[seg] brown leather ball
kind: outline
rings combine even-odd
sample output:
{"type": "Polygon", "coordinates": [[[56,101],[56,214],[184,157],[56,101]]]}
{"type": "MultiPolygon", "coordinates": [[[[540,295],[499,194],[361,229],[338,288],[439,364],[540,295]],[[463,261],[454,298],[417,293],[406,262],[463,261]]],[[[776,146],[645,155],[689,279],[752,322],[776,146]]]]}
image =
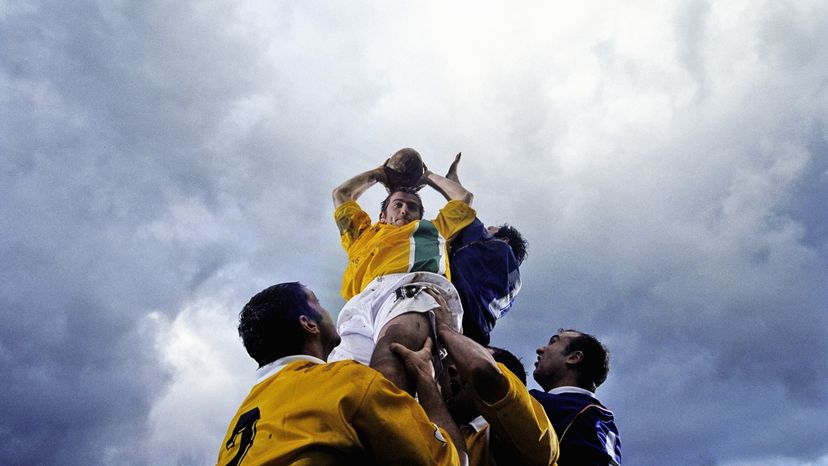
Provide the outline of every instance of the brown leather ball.
{"type": "Polygon", "coordinates": [[[424,172],[424,165],[421,156],[416,150],[409,148],[403,148],[398,151],[389,158],[385,165],[385,172],[388,183],[387,187],[391,190],[403,188],[419,189],[418,182],[421,178],[424,172]]]}

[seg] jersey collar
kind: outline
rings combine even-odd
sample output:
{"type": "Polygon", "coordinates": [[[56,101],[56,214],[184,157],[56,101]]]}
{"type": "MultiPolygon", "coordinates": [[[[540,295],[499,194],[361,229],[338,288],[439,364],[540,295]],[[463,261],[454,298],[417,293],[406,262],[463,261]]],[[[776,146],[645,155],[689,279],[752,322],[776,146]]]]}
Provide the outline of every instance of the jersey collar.
{"type": "Polygon", "coordinates": [[[488,423],[482,416],[478,416],[478,417],[469,422],[467,425],[471,427],[475,432],[479,432],[488,425],[488,423]]]}
{"type": "Polygon", "coordinates": [[[571,386],[563,386],[559,387],[555,387],[547,392],[554,395],[564,393],[577,393],[587,395],[591,397],[595,398],[595,393],[579,387],[571,386]]]}
{"type": "Polygon", "coordinates": [[[325,361],[310,355],[298,354],[300,355],[292,355],[280,358],[256,370],[257,377],[256,384],[257,384],[277,373],[287,365],[297,361],[307,361],[319,364],[325,364],[325,361]]]}

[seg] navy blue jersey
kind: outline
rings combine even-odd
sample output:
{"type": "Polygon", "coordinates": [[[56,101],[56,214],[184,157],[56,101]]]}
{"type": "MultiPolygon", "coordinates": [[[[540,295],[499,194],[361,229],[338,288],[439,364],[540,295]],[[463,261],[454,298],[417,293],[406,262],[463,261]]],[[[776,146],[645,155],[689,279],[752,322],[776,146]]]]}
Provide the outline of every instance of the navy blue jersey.
{"type": "Polygon", "coordinates": [[[614,419],[613,413],[593,397],[586,394],[569,392],[552,394],[536,390],[530,390],[531,394],[542,404],[559,438],[560,448],[559,466],[621,465],[620,437],[614,419]]]}
{"type": "Polygon", "coordinates": [[[452,283],[458,291],[464,311],[463,322],[463,334],[486,346],[490,340],[490,333],[495,325],[496,320],[507,313],[520,288],[520,276],[517,261],[511,248],[506,242],[494,239],[480,220],[475,218],[473,222],[460,231],[450,245],[449,256],[452,283]]]}

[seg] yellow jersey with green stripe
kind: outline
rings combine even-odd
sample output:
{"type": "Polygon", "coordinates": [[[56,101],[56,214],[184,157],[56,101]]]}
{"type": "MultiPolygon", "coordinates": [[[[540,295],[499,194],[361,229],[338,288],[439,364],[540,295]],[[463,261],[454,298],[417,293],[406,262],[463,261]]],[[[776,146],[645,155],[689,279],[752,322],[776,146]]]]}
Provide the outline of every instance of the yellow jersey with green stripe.
{"type": "Polygon", "coordinates": [[[273,364],[277,366],[274,374],[261,379],[252,389],[232,420],[219,451],[217,465],[311,465],[315,466],[361,464],[453,465],[459,464],[458,454],[447,433],[431,422],[418,402],[374,370],[353,361],[326,363],[310,356],[298,355],[283,358],[261,369],[267,370],[273,364]]]}
{"type": "Polygon", "coordinates": [[[474,220],[476,213],[467,203],[457,200],[451,200],[443,207],[434,220],[417,220],[402,226],[381,223],[372,223],[369,215],[354,201],[346,202],[337,207],[334,216],[340,232],[342,245],[348,254],[349,263],[344,273],[341,293],[345,301],[359,293],[375,278],[387,274],[425,271],[444,275],[450,279],[446,244],[461,230],[474,220]]]}

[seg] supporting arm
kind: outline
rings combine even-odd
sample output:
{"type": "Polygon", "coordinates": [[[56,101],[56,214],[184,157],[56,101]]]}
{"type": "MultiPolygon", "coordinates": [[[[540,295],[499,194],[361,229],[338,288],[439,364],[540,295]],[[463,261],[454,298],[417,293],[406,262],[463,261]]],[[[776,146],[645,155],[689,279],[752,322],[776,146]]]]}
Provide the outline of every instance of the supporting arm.
{"type": "Polygon", "coordinates": [[[398,343],[391,343],[391,350],[402,359],[410,378],[414,380],[416,384],[417,398],[430,419],[449,434],[456,448],[461,459],[461,464],[467,464],[467,458],[465,441],[463,435],[448,411],[437,384],[432,375],[433,367],[431,360],[432,354],[432,343],[431,338],[427,338],[421,350],[415,352],[398,343]]]}
{"type": "Polygon", "coordinates": [[[487,403],[492,404],[502,399],[508,393],[510,383],[497,364],[489,350],[476,342],[454,330],[451,324],[451,314],[442,296],[432,290],[428,289],[425,291],[434,297],[440,307],[434,311],[437,322],[437,336],[440,342],[450,354],[459,374],[464,380],[468,381],[481,399],[487,403]]]}

